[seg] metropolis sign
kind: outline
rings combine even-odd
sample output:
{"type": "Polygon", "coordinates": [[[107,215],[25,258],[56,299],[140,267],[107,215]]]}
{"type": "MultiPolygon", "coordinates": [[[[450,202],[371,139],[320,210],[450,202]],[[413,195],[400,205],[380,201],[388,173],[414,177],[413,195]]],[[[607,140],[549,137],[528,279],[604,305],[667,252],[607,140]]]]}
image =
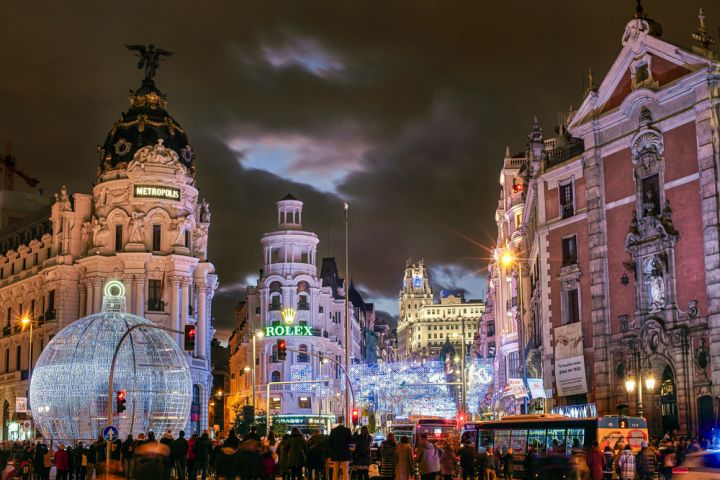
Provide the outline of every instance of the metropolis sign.
{"type": "Polygon", "coordinates": [[[280,336],[313,336],[312,329],[308,326],[304,325],[290,326],[284,326],[281,325],[277,326],[265,326],[265,336],[269,337],[280,336]]]}
{"type": "Polygon", "coordinates": [[[181,192],[179,188],[165,186],[143,185],[134,185],[134,197],[139,198],[154,198],[178,201],[180,200],[181,192]]]}

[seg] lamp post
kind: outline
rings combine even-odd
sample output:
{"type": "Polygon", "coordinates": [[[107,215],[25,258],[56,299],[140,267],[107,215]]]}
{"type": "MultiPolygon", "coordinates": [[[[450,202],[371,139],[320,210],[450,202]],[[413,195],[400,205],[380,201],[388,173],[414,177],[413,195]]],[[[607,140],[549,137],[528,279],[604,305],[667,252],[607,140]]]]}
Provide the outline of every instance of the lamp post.
{"type": "MultiPolygon", "coordinates": [[[[460,363],[461,369],[460,388],[460,392],[459,413],[463,414],[466,410],[466,391],[465,368],[465,343],[464,320],[463,323],[463,328],[461,337],[460,341],[461,343],[461,350],[460,363]]],[[[460,334],[455,333],[456,337],[460,334]]]]}
{"type": "Polygon", "coordinates": [[[345,422],[346,426],[351,427],[351,421],[350,416],[351,412],[350,393],[350,380],[349,376],[350,362],[350,350],[351,334],[350,330],[351,326],[349,311],[349,251],[348,247],[349,243],[348,224],[349,203],[344,202],[345,234],[345,279],[344,283],[345,295],[345,372],[346,380],[345,403],[345,422]]]}
{"type": "MultiPolygon", "coordinates": [[[[29,392],[31,381],[32,371],[32,367],[33,333],[33,321],[25,314],[19,322],[25,327],[29,326],[29,340],[28,379],[28,401],[29,399],[29,392]]],[[[32,429],[31,430],[31,439],[34,435],[32,429]]]]}
{"type": "Polygon", "coordinates": [[[641,352],[635,351],[633,354],[633,359],[637,366],[638,377],[636,382],[631,371],[625,381],[625,387],[628,394],[632,394],[637,385],[638,391],[638,416],[643,417],[644,413],[642,400],[643,394],[643,382],[648,391],[653,391],[655,386],[655,379],[653,373],[649,370],[649,368],[643,379],[642,369],[643,371],[643,362],[641,356],[641,352]]]}
{"type": "Polygon", "coordinates": [[[255,414],[256,406],[255,395],[256,397],[256,369],[257,361],[256,346],[256,342],[258,338],[262,338],[264,334],[263,334],[262,330],[256,330],[252,335],[252,363],[251,372],[252,389],[251,404],[253,408],[253,415],[255,414]]]}
{"type": "Polygon", "coordinates": [[[508,246],[500,258],[501,264],[507,269],[513,265],[517,265],[518,275],[518,307],[519,313],[518,340],[521,366],[523,374],[523,386],[525,390],[523,399],[524,409],[524,413],[528,414],[528,396],[526,359],[525,344],[525,327],[523,307],[522,268],[522,261],[514,255],[508,246]]]}

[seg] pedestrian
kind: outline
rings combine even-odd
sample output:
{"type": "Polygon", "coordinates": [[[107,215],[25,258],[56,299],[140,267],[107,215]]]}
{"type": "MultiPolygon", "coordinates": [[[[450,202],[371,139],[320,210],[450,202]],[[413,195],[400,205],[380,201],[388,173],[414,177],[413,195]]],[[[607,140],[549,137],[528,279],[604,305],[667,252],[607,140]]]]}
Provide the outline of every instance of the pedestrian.
{"type": "Polygon", "coordinates": [[[613,474],[613,469],[615,457],[613,451],[609,445],[606,445],[603,454],[604,458],[603,475],[603,480],[612,480],[613,474]]]}
{"type": "Polygon", "coordinates": [[[172,430],[168,429],[163,435],[159,441],[159,442],[167,446],[170,453],[166,458],[166,462],[167,462],[166,466],[172,471],[174,467],[174,458],[172,455],[172,444],[174,440],[172,433],[172,430]]]}
{"type": "Polygon", "coordinates": [[[211,440],[210,442],[208,431],[204,430],[201,436],[196,441],[194,445],[196,468],[195,473],[200,472],[202,480],[206,480],[208,475],[209,462],[212,445],[211,440]]]}
{"type": "Polygon", "coordinates": [[[659,450],[660,458],[660,472],[664,480],[671,480],[672,476],[672,471],[677,463],[676,450],[671,440],[665,440],[663,448],[659,450]]]}
{"type": "Polygon", "coordinates": [[[486,450],[484,455],[480,454],[480,462],[483,467],[481,471],[484,471],[484,480],[497,480],[497,476],[496,472],[497,470],[496,461],[492,446],[487,446],[486,450]]]}
{"type": "Polygon", "coordinates": [[[603,480],[603,472],[605,464],[605,455],[600,450],[598,441],[596,440],[592,442],[592,446],[587,455],[587,463],[590,473],[590,480],[603,480]]]}
{"type": "Polygon", "coordinates": [[[435,445],[435,444],[429,441],[426,433],[421,433],[417,449],[417,460],[419,467],[419,473],[422,480],[435,480],[440,471],[440,462],[441,452],[435,445]]]}
{"type": "Polygon", "coordinates": [[[135,441],[132,434],[129,434],[126,439],[122,444],[121,448],[121,452],[123,467],[125,474],[125,478],[130,479],[134,477],[133,473],[134,461],[134,456],[133,454],[135,446],[135,441]]]}
{"type": "Polygon", "coordinates": [[[250,439],[259,441],[261,440],[260,436],[257,432],[257,426],[254,425],[250,427],[250,433],[246,434],[244,438],[245,440],[249,440],[250,439]]]}
{"type": "Polygon", "coordinates": [[[409,442],[409,438],[403,435],[400,439],[400,443],[397,445],[395,457],[395,480],[409,480],[414,478],[415,466],[415,461],[412,448],[409,442]]]}
{"type": "Polygon", "coordinates": [[[68,473],[69,469],[69,457],[68,453],[65,449],[65,446],[62,442],[54,455],[54,462],[56,469],[56,480],[67,480],[68,473]]]}
{"type": "Polygon", "coordinates": [[[617,459],[617,463],[618,475],[620,480],[635,480],[636,474],[636,470],[635,457],[632,452],[630,445],[628,443],[622,451],[617,459]]]}
{"type": "Polygon", "coordinates": [[[137,446],[134,450],[133,455],[135,463],[134,474],[138,480],[170,480],[170,472],[168,458],[170,454],[170,450],[167,444],[154,441],[148,432],[148,440],[144,443],[137,446]]]}
{"type": "Polygon", "coordinates": [[[397,444],[395,434],[391,432],[388,434],[386,439],[380,444],[379,453],[379,473],[382,478],[387,479],[394,479],[395,477],[397,454],[397,444]]]}
{"type": "Polygon", "coordinates": [[[648,442],[642,441],[640,450],[636,456],[636,461],[638,476],[639,480],[652,480],[657,469],[657,462],[656,455],[650,447],[649,449],[648,442]]]}
{"type": "Polygon", "coordinates": [[[173,441],[170,447],[172,456],[174,463],[174,467],[178,480],[185,480],[187,473],[187,465],[188,443],[185,438],[185,432],[181,430],[177,439],[173,441]]]}
{"type": "Polygon", "coordinates": [[[512,448],[508,447],[503,455],[500,456],[500,462],[502,466],[503,470],[504,478],[506,480],[513,480],[513,452],[512,448]]]}
{"type": "Polygon", "coordinates": [[[455,472],[458,459],[455,453],[449,444],[450,443],[445,442],[440,449],[442,449],[440,462],[441,464],[441,474],[444,480],[453,480],[455,472]]]}
{"type": "Polygon", "coordinates": [[[476,473],[476,469],[478,461],[478,454],[473,443],[468,442],[463,444],[458,453],[462,477],[463,480],[474,480],[476,473]]]}
{"type": "Polygon", "coordinates": [[[306,464],[305,450],[306,444],[304,437],[298,428],[294,427],[291,432],[290,436],[288,440],[287,463],[291,476],[291,480],[302,480],[302,471],[306,464]]]}
{"type": "Polygon", "coordinates": [[[188,443],[187,457],[188,475],[188,480],[197,480],[197,466],[195,453],[194,446],[197,440],[198,436],[196,433],[193,433],[188,443]]]}
{"type": "Polygon", "coordinates": [[[308,457],[307,463],[308,471],[308,480],[319,480],[325,478],[325,464],[329,455],[328,450],[328,437],[324,435],[319,431],[315,431],[311,436],[307,443],[308,457]]]}
{"type": "Polygon", "coordinates": [[[289,470],[287,460],[288,446],[289,434],[285,433],[283,436],[278,446],[278,469],[282,480],[289,480],[289,470]]]}
{"type": "Polygon", "coordinates": [[[352,451],[353,470],[356,474],[356,479],[361,480],[369,480],[369,468],[371,461],[371,454],[370,450],[372,439],[367,426],[363,426],[359,434],[354,435],[352,440],[356,450],[352,451]]]}
{"type": "Polygon", "coordinates": [[[77,480],[85,480],[85,473],[87,460],[86,451],[82,442],[79,442],[77,446],[74,451],[75,476],[77,480]]]}
{"type": "Polygon", "coordinates": [[[240,464],[239,453],[237,449],[237,443],[225,441],[217,453],[215,460],[215,474],[217,479],[224,480],[234,480],[236,476],[240,474],[240,464]]]}
{"type": "Polygon", "coordinates": [[[227,438],[223,441],[223,446],[227,446],[234,449],[237,449],[240,442],[239,438],[237,436],[235,431],[234,430],[230,430],[227,438]]]}
{"type": "Polygon", "coordinates": [[[34,452],[32,465],[33,469],[36,473],[36,478],[39,480],[43,480],[44,458],[47,448],[44,443],[38,443],[35,448],[34,452]]]}
{"type": "Polygon", "coordinates": [[[341,470],[344,480],[350,480],[349,473],[349,464],[351,459],[352,453],[349,446],[352,442],[352,431],[341,423],[331,430],[329,437],[330,460],[333,470],[333,475],[332,480],[338,480],[341,470]]]}

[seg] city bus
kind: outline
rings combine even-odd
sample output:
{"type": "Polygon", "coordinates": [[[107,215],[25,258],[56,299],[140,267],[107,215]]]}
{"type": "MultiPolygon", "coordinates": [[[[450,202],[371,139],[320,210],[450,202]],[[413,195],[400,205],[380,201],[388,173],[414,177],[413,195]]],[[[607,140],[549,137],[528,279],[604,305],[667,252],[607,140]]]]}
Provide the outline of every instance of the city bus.
{"type": "Polygon", "coordinates": [[[635,452],[639,451],[641,442],[649,440],[646,420],[641,417],[628,417],[608,416],[588,418],[575,418],[554,414],[541,414],[539,415],[520,415],[506,416],[502,420],[470,423],[464,425],[461,442],[475,444],[480,452],[484,452],[488,446],[492,446],[496,455],[504,453],[507,448],[513,448],[513,468],[514,478],[525,479],[525,469],[528,464],[525,453],[530,446],[536,456],[535,463],[539,463],[538,469],[542,469],[543,460],[551,458],[558,461],[569,456],[574,448],[590,449],[593,441],[597,440],[602,451],[607,446],[614,447],[617,442],[628,443],[635,452]]]}
{"type": "Polygon", "coordinates": [[[434,442],[445,440],[457,443],[459,436],[456,424],[454,420],[437,417],[419,417],[403,420],[399,420],[388,428],[388,433],[393,432],[399,442],[400,437],[405,436],[409,438],[412,445],[416,445],[419,436],[423,434],[427,435],[429,441],[434,442]]]}

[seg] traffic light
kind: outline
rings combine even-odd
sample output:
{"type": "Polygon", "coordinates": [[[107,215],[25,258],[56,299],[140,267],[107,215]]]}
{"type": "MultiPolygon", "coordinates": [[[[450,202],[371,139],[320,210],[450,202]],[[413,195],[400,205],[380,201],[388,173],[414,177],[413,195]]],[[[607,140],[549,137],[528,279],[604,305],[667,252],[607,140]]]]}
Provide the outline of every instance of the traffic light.
{"type": "Polygon", "coordinates": [[[278,339],[277,342],[277,358],[279,361],[283,361],[286,359],[287,355],[287,347],[286,340],[282,339],[278,339]]]}
{"type": "Polygon", "coordinates": [[[196,330],[196,326],[188,324],[189,325],[185,325],[184,340],[184,351],[195,351],[196,330]]]}
{"type": "Polygon", "coordinates": [[[359,411],[357,408],[353,408],[351,414],[351,419],[353,426],[358,426],[359,424],[359,411]]]}
{"type": "Polygon", "coordinates": [[[464,413],[458,413],[457,417],[456,418],[456,425],[458,429],[460,429],[464,426],[466,422],[466,418],[464,413]]]}
{"type": "Polygon", "coordinates": [[[126,410],[126,391],[124,390],[120,390],[116,392],[116,410],[117,414],[119,414],[126,410]]]}

